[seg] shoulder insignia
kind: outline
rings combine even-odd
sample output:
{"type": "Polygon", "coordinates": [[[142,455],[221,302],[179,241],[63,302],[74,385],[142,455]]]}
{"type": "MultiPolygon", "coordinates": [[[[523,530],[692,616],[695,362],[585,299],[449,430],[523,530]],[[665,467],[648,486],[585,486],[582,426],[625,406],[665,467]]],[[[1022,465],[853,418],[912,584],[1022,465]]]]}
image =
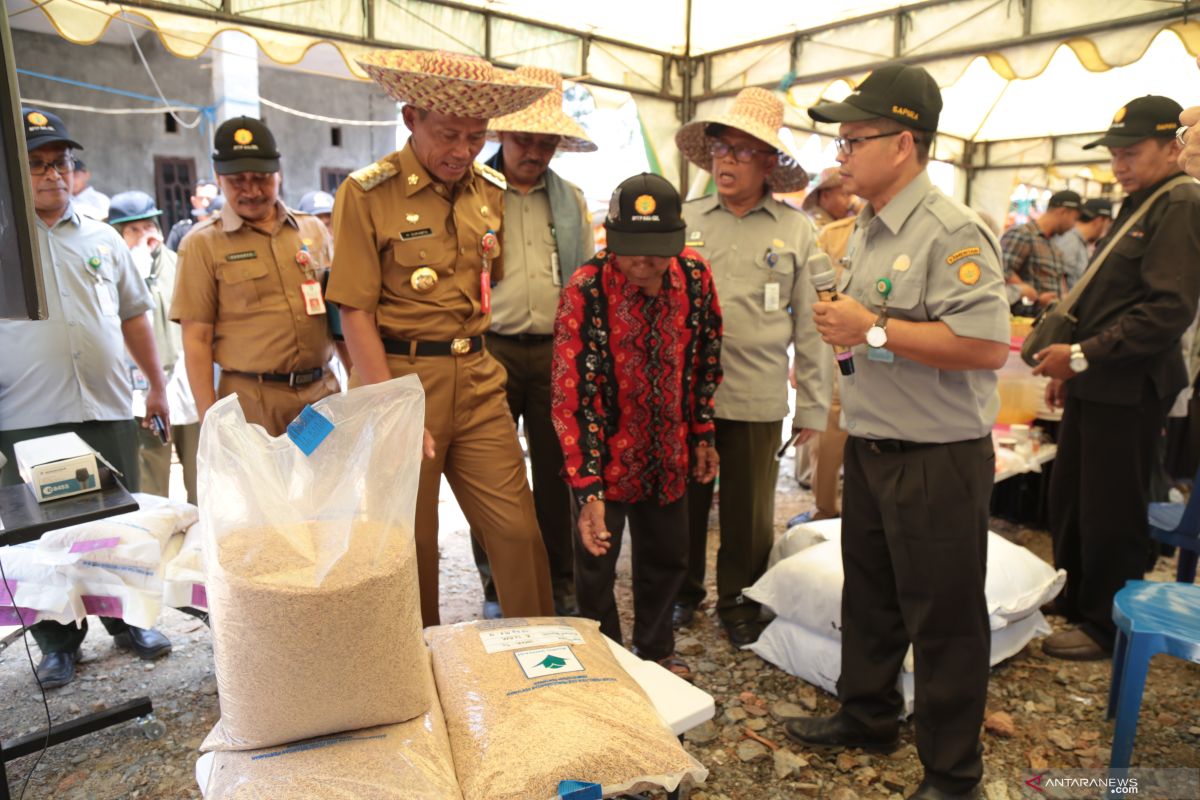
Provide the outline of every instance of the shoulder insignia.
{"type": "Polygon", "coordinates": [[[184,235],[189,235],[195,232],[206,229],[215,225],[220,218],[220,214],[210,217],[205,220],[197,222],[190,226],[186,234],[184,235]]]}
{"type": "Polygon", "coordinates": [[[390,160],[382,159],[351,173],[350,178],[354,180],[363,191],[369,191],[398,174],[399,170],[390,160]]]}
{"type": "Polygon", "coordinates": [[[947,256],[946,261],[947,265],[952,265],[958,261],[971,256],[977,256],[981,254],[981,248],[977,247],[969,247],[957,251],[947,256]]]}
{"type": "Polygon", "coordinates": [[[476,161],[473,165],[475,173],[481,176],[486,180],[503,190],[507,188],[507,181],[502,173],[488,166],[476,161]]]}

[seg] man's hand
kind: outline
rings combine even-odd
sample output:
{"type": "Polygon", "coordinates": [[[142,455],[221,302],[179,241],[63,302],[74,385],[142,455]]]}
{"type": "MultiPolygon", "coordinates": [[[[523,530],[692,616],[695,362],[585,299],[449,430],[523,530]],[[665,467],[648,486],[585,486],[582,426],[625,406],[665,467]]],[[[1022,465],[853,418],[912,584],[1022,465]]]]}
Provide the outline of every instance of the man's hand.
{"type": "Polygon", "coordinates": [[[432,459],[436,456],[436,451],[435,447],[436,443],[434,438],[428,429],[423,429],[423,454],[425,459],[432,459]]]}
{"type": "Polygon", "coordinates": [[[1048,407],[1053,408],[1062,408],[1065,404],[1065,384],[1063,380],[1052,379],[1047,385],[1045,391],[1045,400],[1048,407]]]}
{"type": "MultiPolygon", "coordinates": [[[[1200,105],[1185,109],[1181,114],[1179,120],[1182,125],[1190,127],[1185,136],[1185,144],[1178,158],[1178,166],[1193,177],[1200,177],[1200,131],[1196,127],[1200,120],[1200,105]]],[[[1196,64],[1200,67],[1200,57],[1196,64]]]]}
{"type": "Polygon", "coordinates": [[[1045,307],[1060,299],[1058,292],[1048,291],[1040,293],[1037,297],[1037,302],[1041,307],[1045,307]]]}
{"type": "Polygon", "coordinates": [[[1019,288],[1020,295],[1025,298],[1036,302],[1038,299],[1038,294],[1034,288],[1028,284],[1027,284],[1018,280],[1011,283],[1019,288]]]}
{"type": "Polygon", "coordinates": [[[850,347],[864,343],[867,330],[873,325],[877,315],[852,298],[846,295],[839,295],[837,301],[820,301],[812,305],[814,323],[824,342],[828,344],[850,347]]]}
{"type": "Polygon", "coordinates": [[[794,443],[798,446],[806,444],[818,434],[818,432],[812,429],[804,428],[799,429],[793,429],[793,435],[797,436],[794,443]]]}
{"type": "Polygon", "coordinates": [[[146,397],[146,412],[141,424],[143,428],[152,429],[151,418],[157,414],[166,428],[168,438],[170,442],[170,415],[165,390],[162,386],[148,389],[146,397]]]}
{"type": "Polygon", "coordinates": [[[1034,376],[1047,376],[1060,382],[1068,380],[1074,377],[1076,373],[1070,368],[1070,344],[1053,344],[1034,355],[1039,364],[1033,371],[1034,376]]]}
{"type": "Polygon", "coordinates": [[[578,520],[578,525],[581,543],[590,554],[596,557],[601,557],[607,553],[611,544],[611,534],[606,530],[605,515],[605,505],[603,501],[595,500],[589,503],[581,510],[578,520]]]}
{"type": "Polygon", "coordinates": [[[715,449],[707,444],[696,447],[693,469],[693,478],[700,483],[709,483],[715,479],[718,470],[719,458],[715,449]]]}

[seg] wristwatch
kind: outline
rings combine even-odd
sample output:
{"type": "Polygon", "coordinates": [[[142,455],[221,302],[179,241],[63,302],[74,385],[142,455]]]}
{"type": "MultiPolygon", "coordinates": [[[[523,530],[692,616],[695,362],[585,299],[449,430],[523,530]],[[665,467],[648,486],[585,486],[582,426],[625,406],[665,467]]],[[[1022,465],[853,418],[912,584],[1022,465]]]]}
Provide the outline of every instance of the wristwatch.
{"type": "Polygon", "coordinates": [[[1076,373],[1081,373],[1087,369],[1089,365],[1087,359],[1082,350],[1081,344],[1075,343],[1070,345],[1070,351],[1069,366],[1072,371],[1076,373]]]}
{"type": "Polygon", "coordinates": [[[866,334],[866,343],[873,348],[882,348],[886,346],[888,339],[886,329],[888,319],[886,313],[881,313],[872,326],[868,330],[866,334]]]}

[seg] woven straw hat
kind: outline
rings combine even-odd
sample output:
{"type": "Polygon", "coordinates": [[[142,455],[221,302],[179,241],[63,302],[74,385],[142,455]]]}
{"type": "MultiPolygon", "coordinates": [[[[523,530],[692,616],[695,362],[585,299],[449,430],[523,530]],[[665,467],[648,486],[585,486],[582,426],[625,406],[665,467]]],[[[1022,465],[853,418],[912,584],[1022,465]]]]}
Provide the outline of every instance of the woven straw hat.
{"type": "Polygon", "coordinates": [[[382,86],[393,99],[438,113],[459,117],[488,118],[512,113],[527,106],[551,90],[550,85],[518,76],[511,71],[499,68],[478,57],[442,51],[381,50],[366,54],[356,59],[371,77],[382,86]]]}
{"type": "Polygon", "coordinates": [[[515,69],[515,74],[529,80],[552,85],[551,91],[520,111],[490,120],[488,127],[490,140],[498,140],[500,132],[517,132],[535,134],[556,135],[562,137],[558,146],[558,152],[591,152],[598,150],[581,125],[563,111],[563,78],[552,69],[529,66],[520,66],[515,69]]]}
{"type": "Polygon", "coordinates": [[[779,136],[779,131],[783,126],[784,105],[771,91],[751,86],[739,92],[735,98],[733,106],[725,113],[713,118],[695,120],[685,125],[676,133],[675,142],[681,153],[692,163],[704,170],[712,170],[712,159],[705,130],[711,123],[735,128],[763,141],[778,151],[778,162],[768,175],[768,184],[774,192],[790,192],[802,189],[808,182],[808,174],[787,152],[779,136]]]}
{"type": "Polygon", "coordinates": [[[838,167],[826,167],[819,175],[816,181],[810,188],[809,192],[802,202],[802,209],[809,213],[817,206],[819,190],[827,188],[836,188],[842,184],[842,179],[838,167]]]}

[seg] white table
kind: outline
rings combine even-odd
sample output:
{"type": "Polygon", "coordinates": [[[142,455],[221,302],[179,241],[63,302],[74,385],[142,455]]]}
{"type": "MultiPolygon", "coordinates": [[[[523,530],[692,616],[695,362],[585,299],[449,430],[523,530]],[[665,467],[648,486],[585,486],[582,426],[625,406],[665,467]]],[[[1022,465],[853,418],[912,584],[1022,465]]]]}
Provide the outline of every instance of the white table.
{"type": "MultiPolygon", "coordinates": [[[[685,732],[713,718],[715,714],[715,703],[712,696],[677,676],[655,662],[642,660],[608,638],[608,643],[617,661],[644,690],[659,713],[675,735],[682,737],[685,732]]],[[[196,777],[202,796],[206,790],[215,753],[202,754],[196,764],[196,777]]]]}

